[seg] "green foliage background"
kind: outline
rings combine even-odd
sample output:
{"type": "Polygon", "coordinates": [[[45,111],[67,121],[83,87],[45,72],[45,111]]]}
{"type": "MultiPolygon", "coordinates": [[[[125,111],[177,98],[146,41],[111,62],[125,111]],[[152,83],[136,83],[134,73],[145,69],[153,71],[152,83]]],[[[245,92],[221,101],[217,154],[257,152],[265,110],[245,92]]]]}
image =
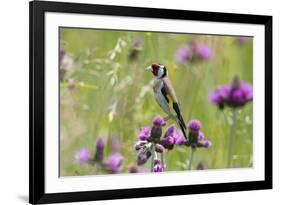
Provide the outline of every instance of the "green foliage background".
{"type": "MultiPolygon", "coordinates": [[[[220,85],[231,82],[234,75],[239,75],[241,79],[252,84],[252,67],[253,43],[251,38],[246,44],[240,44],[237,37],[163,33],[151,32],[135,32],[104,30],[60,28],[60,45],[73,60],[73,66],[66,74],[65,80],[60,82],[60,172],[61,176],[86,175],[94,174],[94,168],[89,165],[77,165],[74,160],[75,153],[82,147],[88,147],[94,154],[96,137],[102,137],[107,140],[111,136],[119,139],[121,143],[121,152],[124,157],[124,173],[128,173],[128,166],[136,164],[136,153],[133,148],[137,140],[138,130],[142,127],[151,125],[153,118],[157,115],[166,116],[154,100],[151,86],[152,75],[144,69],[152,63],[162,63],[167,67],[169,75],[178,97],[184,118],[186,122],[192,119],[199,119],[202,124],[202,129],[207,139],[211,140],[213,145],[211,149],[198,149],[195,154],[194,169],[198,162],[202,161],[207,164],[209,169],[219,169],[226,168],[227,150],[231,121],[232,110],[228,108],[222,111],[210,103],[208,99],[210,92],[220,85]],[[183,64],[177,64],[175,60],[175,54],[178,47],[194,40],[203,41],[213,49],[215,53],[214,59],[202,62],[194,61],[183,64]],[[137,59],[132,60],[128,58],[134,47],[135,40],[141,40],[143,43],[137,59]]],[[[233,167],[252,167],[252,102],[240,109],[234,145],[233,167]]],[[[168,165],[167,170],[177,171],[186,169],[187,160],[190,152],[188,148],[177,147],[168,153],[168,165]]],[[[110,147],[106,146],[106,157],[110,152],[110,147]]],[[[174,122],[168,121],[166,128],[174,122]]]]}

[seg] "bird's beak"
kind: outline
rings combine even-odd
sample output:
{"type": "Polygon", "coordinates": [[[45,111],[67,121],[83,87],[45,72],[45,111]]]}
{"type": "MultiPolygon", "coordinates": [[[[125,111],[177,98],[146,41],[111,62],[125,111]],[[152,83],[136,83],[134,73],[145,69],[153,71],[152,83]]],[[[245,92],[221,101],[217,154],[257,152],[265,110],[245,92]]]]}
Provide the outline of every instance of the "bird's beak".
{"type": "Polygon", "coordinates": [[[151,66],[150,66],[146,68],[146,71],[153,71],[151,66]]]}

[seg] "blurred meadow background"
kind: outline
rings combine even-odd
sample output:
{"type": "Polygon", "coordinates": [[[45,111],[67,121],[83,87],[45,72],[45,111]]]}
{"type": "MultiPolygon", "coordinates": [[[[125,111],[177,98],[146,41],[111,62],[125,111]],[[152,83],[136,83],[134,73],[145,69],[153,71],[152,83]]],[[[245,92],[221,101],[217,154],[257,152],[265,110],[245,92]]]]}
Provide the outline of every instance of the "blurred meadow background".
{"type": "MultiPolygon", "coordinates": [[[[102,139],[104,146],[103,160],[113,160],[108,158],[113,151],[118,152],[123,158],[117,173],[142,172],[138,168],[150,169],[150,164],[137,165],[137,152],[135,148],[139,131],[142,127],[151,126],[154,116],[166,116],[154,99],[152,87],[153,75],[144,69],[153,63],[160,63],[165,65],[179,101],[182,113],[186,123],[193,119],[200,120],[205,137],[213,143],[209,149],[198,149],[195,153],[191,169],[222,169],[227,168],[230,128],[233,124],[233,108],[227,106],[221,109],[209,100],[211,93],[220,86],[232,83],[234,76],[238,76],[241,80],[252,84],[253,78],[253,40],[249,37],[181,34],[150,32],[138,32],[88,29],[60,28],[60,176],[70,176],[114,173],[93,164],[77,162],[82,148],[82,155],[89,158],[94,157],[97,147],[96,143],[98,139],[102,139]],[[194,50],[199,44],[203,53],[201,56],[194,50]]],[[[252,117],[253,103],[248,103],[236,109],[238,113],[231,159],[233,168],[252,167],[252,150],[253,146],[252,133],[252,117]]],[[[166,171],[186,171],[191,148],[183,146],[175,146],[166,156],[166,171]]],[[[169,120],[163,131],[174,122],[169,120]]]]}

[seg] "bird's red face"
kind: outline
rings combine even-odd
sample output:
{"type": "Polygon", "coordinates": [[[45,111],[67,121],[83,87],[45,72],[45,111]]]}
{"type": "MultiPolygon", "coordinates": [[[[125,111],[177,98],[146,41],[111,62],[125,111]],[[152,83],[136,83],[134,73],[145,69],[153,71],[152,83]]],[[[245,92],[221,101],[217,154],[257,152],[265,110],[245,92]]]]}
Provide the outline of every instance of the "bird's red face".
{"type": "Polygon", "coordinates": [[[153,64],[146,69],[149,71],[151,71],[154,76],[158,76],[160,67],[161,67],[160,64],[157,64],[155,63],[153,64]]]}
{"type": "Polygon", "coordinates": [[[158,73],[160,66],[159,64],[152,64],[151,66],[153,75],[156,76],[158,76],[158,73]]]}

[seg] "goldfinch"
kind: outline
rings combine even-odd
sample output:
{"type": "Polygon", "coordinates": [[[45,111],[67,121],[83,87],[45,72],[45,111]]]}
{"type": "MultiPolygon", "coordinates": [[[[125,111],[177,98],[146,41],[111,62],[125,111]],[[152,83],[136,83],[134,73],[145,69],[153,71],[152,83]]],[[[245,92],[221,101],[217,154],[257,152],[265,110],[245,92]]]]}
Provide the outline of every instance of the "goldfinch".
{"type": "Polygon", "coordinates": [[[171,118],[176,121],[178,125],[181,129],[185,138],[187,138],[186,133],[186,126],[182,116],[181,113],[176,95],[170,80],[169,80],[168,76],[168,72],[165,66],[161,64],[153,64],[145,69],[148,71],[151,71],[154,76],[153,85],[153,90],[155,98],[157,102],[164,112],[168,114],[168,116],[164,119],[167,120],[171,118]]]}

